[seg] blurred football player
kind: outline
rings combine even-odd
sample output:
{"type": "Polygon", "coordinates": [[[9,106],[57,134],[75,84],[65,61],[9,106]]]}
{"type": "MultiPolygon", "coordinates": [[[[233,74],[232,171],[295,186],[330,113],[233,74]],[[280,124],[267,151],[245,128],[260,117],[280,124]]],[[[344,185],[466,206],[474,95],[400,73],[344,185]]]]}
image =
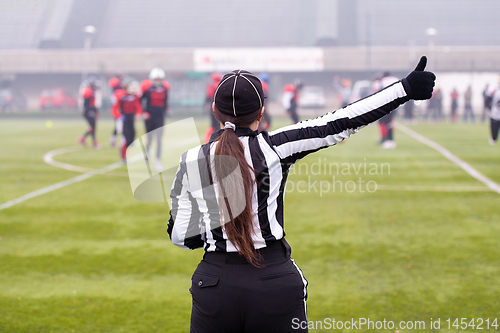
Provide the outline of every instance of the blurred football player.
{"type": "Polygon", "coordinates": [[[258,76],[261,81],[264,94],[265,98],[264,103],[264,108],[265,106],[264,112],[262,116],[262,120],[259,124],[259,131],[266,130],[268,130],[271,126],[271,117],[269,114],[269,110],[267,100],[268,102],[269,94],[269,75],[266,73],[262,73],[258,76]]]}
{"type": "MultiPolygon", "coordinates": [[[[108,84],[112,92],[111,97],[111,103],[113,106],[116,102],[116,95],[122,94],[123,90],[124,75],[120,73],[115,76],[108,81],[108,84]],[[121,92],[116,92],[121,90],[121,92]]],[[[115,126],[113,130],[112,134],[110,138],[110,144],[112,147],[116,147],[116,141],[117,135],[122,133],[122,128],[121,117],[115,119],[115,126]]]]}
{"type": "Polygon", "coordinates": [[[83,102],[83,115],[89,125],[88,130],[77,140],[81,145],[85,147],[87,143],[86,142],[87,137],[90,136],[92,137],[93,147],[95,149],[100,149],[101,147],[95,136],[96,128],[96,123],[98,116],[98,111],[96,107],[95,95],[97,88],[97,83],[95,78],[91,77],[87,79],[87,87],[83,90],[82,94],[83,102]]]}
{"type": "Polygon", "coordinates": [[[213,73],[211,76],[211,80],[207,87],[206,94],[206,98],[204,108],[209,111],[211,126],[205,131],[205,143],[207,143],[211,137],[212,133],[220,128],[220,124],[212,111],[212,105],[214,97],[215,92],[221,80],[222,76],[220,73],[213,73]]]}
{"type": "MultiPolygon", "coordinates": [[[[394,111],[382,117],[379,121],[380,130],[381,138],[381,144],[383,149],[396,149],[396,143],[394,140],[393,129],[394,127],[393,118],[397,111],[397,107],[394,111]]],[[[381,90],[400,80],[393,76],[388,72],[384,72],[381,78],[374,83],[374,92],[381,90]]]]}
{"type": "Polygon", "coordinates": [[[165,72],[160,68],[154,68],[150,71],[149,80],[144,80],[141,85],[142,95],[141,99],[145,106],[144,114],[147,137],[147,142],[146,146],[147,156],[149,156],[150,147],[154,140],[156,140],[156,156],[155,167],[158,172],[163,170],[161,163],[162,140],[165,117],[168,111],[168,98],[170,87],[169,83],[165,79],[165,72]]]}
{"type": "Polygon", "coordinates": [[[118,96],[117,102],[113,105],[112,112],[114,117],[121,116],[123,123],[122,146],[121,144],[120,154],[122,162],[126,164],[126,153],[127,147],[131,145],[135,138],[136,131],[135,130],[135,118],[138,118],[142,115],[143,111],[141,104],[140,89],[140,84],[136,81],[126,82],[124,86],[124,92],[122,96],[118,96]]]}
{"type": "Polygon", "coordinates": [[[302,87],[303,87],[303,83],[298,79],[296,79],[294,84],[289,84],[285,85],[284,90],[282,97],[282,104],[285,109],[288,113],[292,119],[293,124],[299,123],[299,118],[297,112],[299,93],[302,87]]]}

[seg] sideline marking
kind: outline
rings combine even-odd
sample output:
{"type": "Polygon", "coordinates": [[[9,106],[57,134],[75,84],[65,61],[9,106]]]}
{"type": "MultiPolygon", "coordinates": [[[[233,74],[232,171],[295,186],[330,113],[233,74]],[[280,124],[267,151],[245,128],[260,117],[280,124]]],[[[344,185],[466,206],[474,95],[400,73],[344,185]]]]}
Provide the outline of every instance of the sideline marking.
{"type": "Polygon", "coordinates": [[[396,128],[400,130],[420,142],[436,150],[449,160],[456,164],[470,175],[484,184],[493,191],[494,191],[500,194],[500,186],[496,183],[482,174],[474,168],[464,161],[455,156],[451,152],[440,145],[410,129],[399,122],[396,122],[396,128]]]}
{"type": "Polygon", "coordinates": [[[90,172],[96,170],[93,169],[72,165],[54,160],[53,157],[62,154],[77,151],[83,148],[80,146],[72,146],[58,149],[46,153],[43,158],[43,161],[48,164],[57,167],[71,171],[73,171],[85,173],[90,172]]]}
{"type": "Polygon", "coordinates": [[[377,185],[377,190],[402,191],[411,191],[434,192],[478,192],[491,191],[489,188],[476,186],[458,186],[454,187],[450,186],[420,186],[406,185],[408,186],[400,185],[402,186],[394,185],[377,185]]]}
{"type": "MultiPolygon", "coordinates": [[[[24,195],[18,198],[11,200],[0,205],[0,211],[33,198],[50,192],[64,187],[87,179],[96,175],[101,175],[125,165],[120,161],[107,166],[100,169],[96,169],[89,171],[77,176],[57,183],[24,195]]],[[[47,153],[44,157],[44,161],[50,164],[47,160],[51,160],[52,156],[56,155],[62,151],[75,151],[77,146],[73,146],[71,147],[63,148],[47,153]]],[[[85,168],[74,166],[60,162],[54,161],[53,162],[66,169],[67,166],[72,168],[67,170],[78,171],[85,168]]],[[[130,162],[134,162],[143,157],[141,153],[137,155],[132,157],[130,162]]]]}
{"type": "Polygon", "coordinates": [[[9,201],[0,205],[0,210],[2,210],[23,202],[35,197],[42,195],[63,187],[82,181],[96,175],[103,174],[109,171],[114,170],[124,165],[121,161],[120,161],[100,169],[90,171],[75,177],[60,182],[38,190],[32,192],[15,199],[9,201]]]}
{"type": "MultiPolygon", "coordinates": [[[[54,160],[53,158],[56,156],[67,153],[78,151],[84,149],[79,144],[74,146],[66,147],[47,152],[43,157],[43,161],[48,164],[56,167],[71,171],[83,173],[94,171],[99,170],[97,169],[90,168],[79,166],[73,165],[54,160]]],[[[121,172],[108,172],[108,175],[118,176],[125,177],[129,177],[129,174],[126,172],[121,172]]]]}
{"type": "MultiPolygon", "coordinates": [[[[431,192],[478,192],[491,191],[487,188],[478,186],[463,186],[459,185],[455,186],[427,186],[405,185],[383,185],[377,184],[377,190],[400,191],[416,191],[420,192],[424,191],[431,192]]],[[[88,168],[69,164],[53,160],[53,157],[62,154],[77,151],[83,148],[80,146],[72,146],[54,150],[49,152],[44,155],[44,160],[47,164],[67,170],[85,173],[86,172],[95,171],[95,169],[88,168]]],[[[132,173],[129,174],[125,172],[107,172],[108,175],[127,177],[134,175],[144,177],[142,174],[132,173]]]]}
{"type": "MultiPolygon", "coordinates": [[[[92,169],[76,166],[53,160],[53,157],[63,153],[76,151],[80,149],[80,146],[69,146],[71,147],[60,148],[45,154],[43,159],[47,164],[62,168],[67,170],[79,172],[85,172],[80,175],[35,191],[24,195],[18,198],[11,200],[0,205],[0,211],[7,208],[30,199],[47,193],[66,186],[82,181],[96,175],[104,174],[123,166],[123,162],[117,162],[100,169],[92,169]]],[[[144,152],[133,156],[126,162],[133,163],[144,157],[144,152]]],[[[177,147],[193,142],[192,138],[178,142],[176,145],[171,145],[170,149],[177,147]]],[[[135,173],[130,173],[126,176],[139,175],[135,173]]]]}

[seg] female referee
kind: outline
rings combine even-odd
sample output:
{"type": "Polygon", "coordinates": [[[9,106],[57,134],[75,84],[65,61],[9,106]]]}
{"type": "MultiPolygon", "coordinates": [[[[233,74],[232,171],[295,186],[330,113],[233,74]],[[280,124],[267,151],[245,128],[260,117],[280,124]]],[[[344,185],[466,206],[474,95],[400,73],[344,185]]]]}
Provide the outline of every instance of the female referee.
{"type": "Polygon", "coordinates": [[[307,332],[306,325],[297,325],[306,321],[307,280],[290,256],[291,249],[284,237],[284,198],[286,179],[291,166],[303,157],[320,149],[337,144],[364,126],[377,120],[410,99],[423,100],[431,97],[435,79],[434,73],[424,71],[426,58],[422,57],[416,69],[405,78],[366,98],[333,112],[270,132],[257,131],[264,109],[264,95],[260,80],[250,72],[239,70],[224,75],[215,93],[213,111],[223,127],[212,135],[210,142],[187,151],[182,156],[171,191],[172,205],[168,227],[168,232],[174,244],[185,249],[205,248],[205,255],[192,276],[192,299],[191,332],[199,333],[280,332],[307,332]]]}

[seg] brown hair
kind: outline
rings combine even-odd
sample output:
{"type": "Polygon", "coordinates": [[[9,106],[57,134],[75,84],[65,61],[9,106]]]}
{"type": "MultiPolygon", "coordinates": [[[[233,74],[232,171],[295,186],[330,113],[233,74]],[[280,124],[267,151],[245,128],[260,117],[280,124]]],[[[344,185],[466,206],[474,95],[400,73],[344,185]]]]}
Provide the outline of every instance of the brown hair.
{"type": "MultiPolygon", "coordinates": [[[[222,222],[222,216],[229,216],[229,221],[222,226],[227,235],[229,240],[235,245],[239,253],[245,257],[249,263],[256,267],[260,267],[259,263],[261,256],[256,251],[253,245],[252,235],[254,232],[252,220],[253,219],[252,202],[254,179],[251,174],[255,172],[246,160],[243,146],[235,132],[231,129],[225,129],[220,136],[216,139],[217,143],[215,151],[215,156],[226,156],[233,157],[238,163],[241,173],[241,177],[243,181],[243,191],[237,189],[241,184],[241,180],[236,178],[234,182],[225,178],[231,176],[236,163],[220,163],[224,159],[214,158],[215,170],[219,191],[219,198],[224,200],[219,200],[219,208],[221,215],[221,224],[222,222]],[[243,211],[238,216],[233,216],[229,202],[228,197],[239,202],[245,204],[243,211]],[[226,179],[225,184],[233,184],[236,186],[223,186],[222,179],[226,179]]],[[[239,127],[248,127],[256,120],[260,117],[261,109],[246,115],[236,117],[222,113],[214,107],[214,111],[219,121],[223,123],[228,121],[239,127]]]]}

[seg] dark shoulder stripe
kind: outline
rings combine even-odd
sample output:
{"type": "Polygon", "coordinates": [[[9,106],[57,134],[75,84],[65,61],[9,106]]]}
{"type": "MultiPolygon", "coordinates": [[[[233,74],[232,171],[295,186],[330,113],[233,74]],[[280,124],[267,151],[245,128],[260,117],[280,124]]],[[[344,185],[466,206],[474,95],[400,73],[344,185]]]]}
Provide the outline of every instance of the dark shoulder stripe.
{"type": "Polygon", "coordinates": [[[272,143],[277,147],[286,143],[317,138],[323,138],[340,133],[346,130],[359,128],[369,124],[379,119],[406,101],[408,99],[406,98],[398,98],[376,109],[370,111],[358,116],[351,118],[346,117],[333,120],[324,125],[318,126],[303,127],[277,133],[271,137],[272,143]]]}
{"type": "Polygon", "coordinates": [[[265,156],[259,144],[258,137],[249,137],[248,143],[257,185],[257,196],[258,218],[262,236],[267,243],[276,239],[271,231],[267,209],[270,189],[270,176],[265,156]]]}
{"type": "Polygon", "coordinates": [[[204,243],[202,239],[202,235],[200,225],[200,218],[201,214],[199,210],[198,205],[196,201],[189,192],[188,195],[191,206],[191,214],[189,223],[186,231],[186,235],[192,235],[194,236],[189,236],[184,239],[184,245],[189,248],[192,249],[203,247],[204,243]]]}
{"type": "Polygon", "coordinates": [[[210,230],[216,243],[217,247],[225,250],[226,246],[222,230],[220,213],[216,197],[213,177],[210,166],[210,144],[204,144],[200,150],[198,157],[198,161],[199,171],[202,178],[202,185],[203,187],[202,192],[207,208],[210,221],[210,230]]]}
{"type": "Polygon", "coordinates": [[[352,128],[358,128],[369,124],[381,118],[385,115],[389,113],[396,108],[407,101],[408,101],[408,97],[402,97],[394,100],[374,110],[364,114],[351,118],[351,122],[354,127],[352,128]]]}

